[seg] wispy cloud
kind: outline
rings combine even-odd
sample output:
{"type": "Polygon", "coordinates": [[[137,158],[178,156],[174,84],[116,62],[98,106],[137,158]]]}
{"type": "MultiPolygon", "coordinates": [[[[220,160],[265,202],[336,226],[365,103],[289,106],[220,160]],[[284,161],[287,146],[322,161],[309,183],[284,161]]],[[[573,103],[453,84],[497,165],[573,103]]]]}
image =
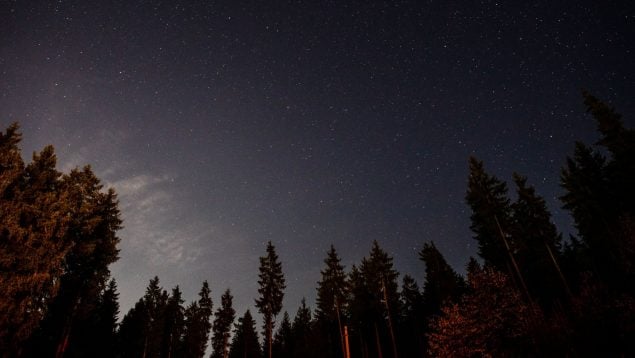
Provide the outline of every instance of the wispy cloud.
{"type": "Polygon", "coordinates": [[[198,223],[195,218],[189,219],[193,222],[185,223],[180,212],[184,209],[170,188],[173,180],[169,175],[161,175],[139,174],[107,183],[107,185],[114,188],[119,196],[121,210],[125,219],[124,228],[120,235],[123,239],[122,244],[122,249],[129,249],[138,259],[142,259],[152,265],[168,264],[177,265],[184,265],[194,262],[201,255],[200,241],[211,232],[198,223]]]}

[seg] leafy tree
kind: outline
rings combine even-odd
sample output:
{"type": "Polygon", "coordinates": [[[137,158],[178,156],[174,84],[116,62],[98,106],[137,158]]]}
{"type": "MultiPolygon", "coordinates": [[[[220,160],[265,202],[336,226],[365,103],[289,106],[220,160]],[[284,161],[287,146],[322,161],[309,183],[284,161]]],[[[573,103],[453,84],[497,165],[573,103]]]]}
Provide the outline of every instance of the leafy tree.
{"type": "Polygon", "coordinates": [[[213,330],[212,345],[213,351],[212,358],[227,358],[229,351],[229,339],[231,326],[235,318],[235,311],[232,305],[232,301],[233,297],[229,289],[227,289],[221,298],[221,307],[218,308],[215,314],[215,319],[213,323],[213,330]]]}
{"type": "Polygon", "coordinates": [[[332,357],[342,355],[342,325],[346,323],[347,300],[349,292],[346,273],[339,257],[333,245],[332,244],[324,261],[325,267],[321,271],[321,279],[318,283],[316,303],[317,307],[315,312],[316,324],[318,330],[319,330],[317,339],[322,341],[322,348],[327,350],[328,356],[332,357]]]}
{"type": "Polygon", "coordinates": [[[256,306],[264,318],[264,333],[266,346],[268,347],[268,357],[272,358],[272,335],[275,317],[280,312],[284,295],[284,290],[286,287],[281,264],[270,240],[267,245],[266,256],[260,257],[260,270],[258,283],[260,287],[258,290],[260,296],[256,301],[256,306]]]}
{"type": "Polygon", "coordinates": [[[436,357],[510,356],[526,356],[536,354],[532,339],[535,322],[540,320],[534,316],[538,313],[525,303],[519,293],[504,274],[488,268],[482,271],[470,275],[470,292],[463,297],[461,302],[443,306],[441,316],[432,321],[429,337],[429,345],[430,355],[436,357]]]}
{"type": "Polygon", "coordinates": [[[438,313],[442,305],[447,301],[456,301],[465,290],[465,283],[462,277],[455,272],[435,246],[433,242],[425,243],[423,248],[419,254],[420,259],[426,264],[426,277],[423,294],[424,303],[428,315],[432,315],[438,313]]]}
{"type": "Polygon", "coordinates": [[[259,358],[262,354],[258,340],[258,337],[256,331],[256,324],[251,315],[250,311],[247,309],[243,317],[239,318],[234,330],[234,335],[231,344],[229,358],[259,358]]]}

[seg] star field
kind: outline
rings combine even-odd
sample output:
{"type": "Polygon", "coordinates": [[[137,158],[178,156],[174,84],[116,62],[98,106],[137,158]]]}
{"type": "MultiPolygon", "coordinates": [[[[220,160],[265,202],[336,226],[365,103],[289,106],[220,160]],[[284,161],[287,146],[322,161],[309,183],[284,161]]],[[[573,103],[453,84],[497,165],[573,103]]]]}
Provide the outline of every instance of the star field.
{"type": "Polygon", "coordinates": [[[367,254],[374,239],[394,257],[397,269],[423,282],[424,268],[416,253],[431,239],[459,272],[476,249],[469,230],[469,211],[464,201],[467,179],[467,158],[472,154],[485,161],[487,170],[508,181],[515,170],[526,176],[548,202],[560,231],[571,232],[571,220],[560,207],[559,171],[577,139],[591,144],[597,139],[593,121],[585,115],[580,93],[583,88],[614,105],[633,128],[635,81],[635,6],[630,2],[561,2],[429,1],[354,2],[330,1],[145,1],[8,1],[0,5],[0,124],[22,123],[24,156],[53,143],[62,169],[90,163],[100,178],[118,191],[125,227],[121,232],[121,259],[111,268],[121,293],[122,315],[141,296],[149,278],[157,274],[166,289],[180,283],[186,298],[193,299],[202,279],[209,279],[216,302],[226,287],[232,288],[238,313],[254,305],[258,262],[269,239],[276,245],[288,282],[284,308],[293,313],[303,295],[312,303],[325,252],[332,242],[348,268],[367,254]]]}

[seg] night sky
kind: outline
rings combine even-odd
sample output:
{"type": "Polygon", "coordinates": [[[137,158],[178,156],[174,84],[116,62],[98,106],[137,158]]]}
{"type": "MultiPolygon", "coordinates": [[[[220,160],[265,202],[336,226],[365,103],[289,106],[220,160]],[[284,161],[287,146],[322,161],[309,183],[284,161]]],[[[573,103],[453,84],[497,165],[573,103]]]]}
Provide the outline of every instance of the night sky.
{"type": "Polygon", "coordinates": [[[508,181],[514,171],[524,174],[546,199],[559,229],[568,233],[572,221],[560,208],[559,172],[575,141],[596,142],[595,123],[584,112],[581,94],[583,87],[624,113],[627,126],[635,127],[635,2],[547,1],[387,1],[1,1],[0,6],[0,126],[19,120],[24,134],[23,154],[26,158],[47,144],[55,145],[60,170],[91,164],[97,175],[118,192],[125,228],[120,233],[121,259],[111,267],[120,289],[121,316],[141,297],[150,278],[157,274],[166,290],[179,283],[187,300],[195,299],[202,280],[209,279],[216,304],[224,288],[231,287],[239,315],[252,306],[257,293],[258,260],[270,239],[277,248],[287,280],[285,308],[293,314],[304,295],[312,306],[326,251],[333,242],[348,269],[369,252],[373,239],[394,257],[396,268],[424,283],[424,267],[416,253],[431,239],[459,272],[477,249],[469,228],[469,209],[464,201],[470,154],[485,161],[486,170],[508,181]]]}

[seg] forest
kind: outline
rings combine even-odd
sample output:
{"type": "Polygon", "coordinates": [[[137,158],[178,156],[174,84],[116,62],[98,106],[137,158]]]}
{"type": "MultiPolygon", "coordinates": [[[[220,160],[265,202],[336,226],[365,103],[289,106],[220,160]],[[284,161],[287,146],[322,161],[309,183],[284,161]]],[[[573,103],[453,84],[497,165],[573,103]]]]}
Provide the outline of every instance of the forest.
{"type": "Polygon", "coordinates": [[[202,282],[197,299],[187,305],[178,286],[166,290],[157,276],[150,280],[144,294],[128,312],[120,312],[116,280],[112,278],[108,267],[118,259],[118,233],[123,223],[115,190],[107,189],[88,166],[63,173],[57,170],[54,147],[47,146],[25,163],[19,147],[22,134],[16,122],[0,132],[0,352],[2,357],[203,357],[211,352],[212,358],[265,357],[318,357],[371,358],[378,357],[635,356],[635,131],[625,127],[620,115],[613,108],[585,91],[584,104],[597,125],[598,141],[590,144],[577,142],[561,171],[562,205],[574,219],[576,234],[565,238],[553,223],[545,201],[523,175],[515,173],[510,184],[487,172],[485,163],[470,157],[465,200],[471,212],[470,227],[478,247],[478,257],[465,258],[467,275],[463,276],[450,266],[433,242],[425,242],[419,254],[426,280],[419,285],[412,276],[397,273],[391,256],[374,241],[367,256],[348,268],[342,265],[336,246],[326,251],[314,308],[302,301],[297,312],[286,313],[282,304],[286,288],[284,270],[271,241],[259,261],[258,294],[250,311],[235,312],[231,288],[224,290],[219,302],[213,302],[209,282],[202,282]],[[257,327],[255,313],[262,315],[262,327],[257,327]]]}

